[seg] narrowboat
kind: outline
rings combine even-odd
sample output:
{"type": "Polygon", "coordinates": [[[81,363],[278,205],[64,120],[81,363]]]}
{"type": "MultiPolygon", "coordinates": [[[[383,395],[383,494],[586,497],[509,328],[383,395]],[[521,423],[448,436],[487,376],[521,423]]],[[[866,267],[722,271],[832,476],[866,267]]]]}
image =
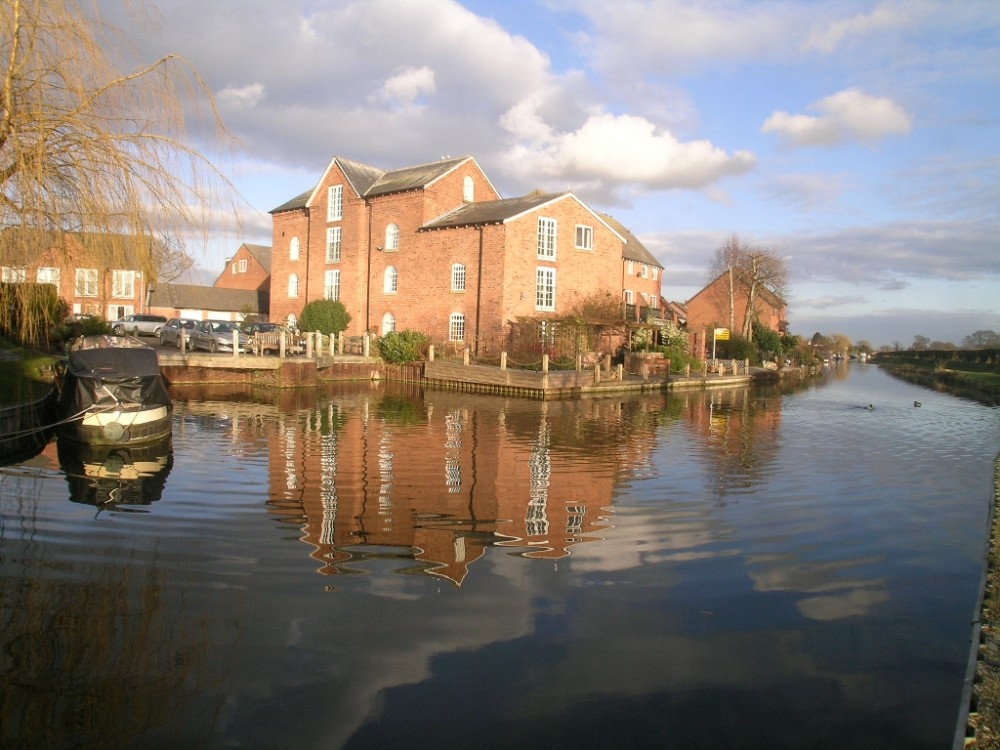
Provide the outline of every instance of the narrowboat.
{"type": "Polygon", "coordinates": [[[98,335],[81,337],[71,344],[60,380],[57,408],[57,434],[59,439],[67,439],[86,444],[120,446],[160,441],[171,434],[172,403],[161,375],[156,351],[137,339],[125,336],[98,335]]]}

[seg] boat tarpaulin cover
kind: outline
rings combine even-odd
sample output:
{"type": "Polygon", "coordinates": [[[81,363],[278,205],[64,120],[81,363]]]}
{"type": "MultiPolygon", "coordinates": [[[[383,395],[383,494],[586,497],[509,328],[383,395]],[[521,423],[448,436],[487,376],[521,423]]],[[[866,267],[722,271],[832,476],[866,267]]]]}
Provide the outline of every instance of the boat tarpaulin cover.
{"type": "Polygon", "coordinates": [[[60,411],[64,414],[76,414],[95,405],[108,408],[164,405],[170,407],[171,401],[160,373],[156,352],[149,348],[122,348],[108,347],[76,350],[70,353],[60,396],[60,411]]]}

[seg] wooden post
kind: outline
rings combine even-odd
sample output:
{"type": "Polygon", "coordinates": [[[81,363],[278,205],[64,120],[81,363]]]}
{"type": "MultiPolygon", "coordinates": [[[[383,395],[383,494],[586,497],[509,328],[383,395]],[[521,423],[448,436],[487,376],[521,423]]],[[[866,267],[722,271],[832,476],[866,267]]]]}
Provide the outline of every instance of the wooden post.
{"type": "Polygon", "coordinates": [[[279,331],[278,336],[279,350],[278,354],[280,359],[284,359],[286,357],[287,349],[287,338],[290,334],[284,331],[279,331]]]}
{"type": "Polygon", "coordinates": [[[501,354],[500,363],[500,367],[501,371],[506,371],[507,367],[507,351],[502,351],[501,354]]]}
{"type": "Polygon", "coordinates": [[[649,380],[649,366],[647,362],[643,360],[640,365],[640,375],[644,381],[649,380]]]}
{"type": "Polygon", "coordinates": [[[623,371],[624,367],[621,363],[616,366],[616,378],[619,382],[623,382],[623,371]]]}
{"type": "Polygon", "coordinates": [[[371,345],[371,337],[370,333],[366,331],[363,337],[363,356],[367,358],[370,357],[371,345]]]}
{"type": "Polygon", "coordinates": [[[542,372],[547,375],[549,371],[549,355],[546,353],[542,355],[542,372]]]}
{"type": "Polygon", "coordinates": [[[601,367],[600,363],[594,363],[594,384],[599,384],[601,381],[601,367]]]}
{"type": "Polygon", "coordinates": [[[466,347],[463,351],[463,365],[468,366],[470,365],[470,349],[466,347]]]}
{"type": "Polygon", "coordinates": [[[433,363],[435,359],[435,351],[434,346],[432,343],[428,348],[428,360],[433,363]]]}
{"type": "Polygon", "coordinates": [[[582,369],[583,358],[582,354],[577,353],[576,357],[576,361],[575,368],[578,371],[582,369]]]}
{"type": "Polygon", "coordinates": [[[307,358],[311,358],[313,350],[313,333],[313,331],[306,332],[306,349],[305,354],[307,358]]]}
{"type": "Polygon", "coordinates": [[[749,360],[745,358],[744,363],[744,367],[743,374],[748,375],[749,373],[749,360]]]}
{"type": "Polygon", "coordinates": [[[238,356],[239,344],[239,337],[240,333],[238,328],[234,328],[232,335],[232,351],[234,357],[238,356]]]}

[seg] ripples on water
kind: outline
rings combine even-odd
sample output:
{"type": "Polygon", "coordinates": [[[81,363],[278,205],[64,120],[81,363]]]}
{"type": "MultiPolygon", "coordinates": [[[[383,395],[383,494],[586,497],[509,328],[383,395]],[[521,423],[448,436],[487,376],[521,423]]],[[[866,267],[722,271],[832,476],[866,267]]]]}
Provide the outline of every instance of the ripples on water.
{"type": "Polygon", "coordinates": [[[995,455],[1000,445],[997,410],[897,382],[873,367],[854,366],[792,393],[736,390],[550,403],[352,385],[332,392],[224,394],[208,389],[177,393],[173,442],[154,456],[81,457],[52,445],[30,462],[0,470],[0,664],[0,745],[28,747],[518,747],[935,748],[947,746],[954,732],[983,557],[995,455]]]}

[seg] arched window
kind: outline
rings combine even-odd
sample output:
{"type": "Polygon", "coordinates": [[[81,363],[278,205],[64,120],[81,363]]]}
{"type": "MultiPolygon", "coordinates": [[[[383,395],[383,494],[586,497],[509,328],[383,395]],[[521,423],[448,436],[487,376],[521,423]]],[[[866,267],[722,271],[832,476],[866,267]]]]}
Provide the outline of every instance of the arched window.
{"type": "Polygon", "coordinates": [[[395,294],[398,290],[398,273],[395,267],[390,266],[385,269],[384,276],[384,293],[395,294]]]}
{"type": "Polygon", "coordinates": [[[463,200],[466,202],[474,202],[475,187],[473,178],[470,176],[465,176],[463,183],[463,200]]]}
{"type": "Polygon", "coordinates": [[[449,322],[449,341],[464,341],[465,337],[465,315],[461,313],[452,313],[449,322]]]}
{"type": "Polygon", "coordinates": [[[390,313],[385,313],[382,320],[382,335],[396,331],[396,321],[394,316],[390,313]]]}
{"type": "Polygon", "coordinates": [[[385,239],[385,250],[389,251],[398,249],[399,245],[399,226],[391,222],[386,228],[385,239]]]}
{"type": "Polygon", "coordinates": [[[299,295],[299,282],[297,274],[292,273],[288,279],[288,298],[297,298],[299,295]]]}
{"type": "Polygon", "coordinates": [[[289,256],[290,260],[295,261],[299,260],[300,246],[300,239],[296,236],[291,239],[289,252],[289,256]]]}

